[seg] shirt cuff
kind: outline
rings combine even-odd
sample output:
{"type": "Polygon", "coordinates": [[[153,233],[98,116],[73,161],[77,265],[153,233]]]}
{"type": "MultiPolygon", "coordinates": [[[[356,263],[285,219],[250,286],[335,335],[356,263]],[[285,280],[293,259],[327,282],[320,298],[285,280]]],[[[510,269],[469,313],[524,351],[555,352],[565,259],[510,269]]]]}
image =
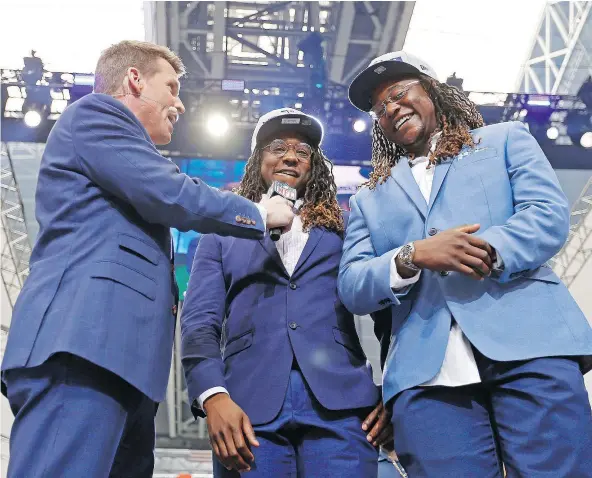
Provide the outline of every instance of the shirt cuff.
{"type": "Polygon", "coordinates": [[[266,224],[267,222],[267,211],[261,204],[255,203],[255,205],[259,211],[260,214],[263,222],[264,229],[266,232],[267,228],[266,224]]]}
{"type": "Polygon", "coordinates": [[[503,273],[504,269],[504,265],[503,260],[500,254],[494,249],[496,259],[493,265],[493,273],[497,275],[501,275],[503,273]]]}
{"type": "Polygon", "coordinates": [[[398,248],[393,255],[390,270],[390,285],[391,289],[395,292],[401,292],[405,288],[414,284],[418,281],[421,273],[421,270],[417,272],[414,276],[406,279],[401,277],[397,269],[396,258],[402,248],[398,248]]]}
{"type": "Polygon", "coordinates": [[[203,405],[206,400],[212,396],[219,393],[224,393],[228,395],[229,395],[228,391],[223,387],[218,386],[209,389],[202,393],[198,398],[198,403],[201,410],[203,411],[203,405]]]}

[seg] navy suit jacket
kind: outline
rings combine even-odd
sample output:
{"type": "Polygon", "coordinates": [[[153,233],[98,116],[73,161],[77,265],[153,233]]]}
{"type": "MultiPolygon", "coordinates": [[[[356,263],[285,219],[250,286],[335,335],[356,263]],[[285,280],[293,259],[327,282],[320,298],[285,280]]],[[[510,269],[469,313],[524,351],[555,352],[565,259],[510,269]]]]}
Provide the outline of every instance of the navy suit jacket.
{"type": "Polygon", "coordinates": [[[353,316],[342,304],[337,294],[337,274],[342,251],[342,239],[338,234],[319,228],[313,228],[292,277],[287,274],[274,243],[267,237],[260,242],[209,235],[201,237],[196,254],[181,317],[182,355],[190,399],[195,401],[205,390],[221,385],[228,390],[232,399],[246,412],[254,425],[271,421],[280,410],[285,397],[294,356],[316,399],[327,409],[340,410],[373,406],[379,401],[379,392],[372,379],[372,373],[357,336],[353,316]]]}
{"type": "Polygon", "coordinates": [[[172,310],[175,286],[171,266],[172,253],[169,228],[256,238],[263,236],[263,223],[255,205],[240,196],[211,188],[199,180],[180,173],[174,163],[160,155],[146,131],[131,111],[119,101],[107,95],[91,94],[72,104],[60,117],[49,136],[41,164],[36,195],[36,215],[41,229],[31,257],[30,274],[15,305],[2,370],[39,365],[56,352],[67,352],[80,356],[117,374],[157,402],[163,399],[169,374],[175,322],[172,310]]]}

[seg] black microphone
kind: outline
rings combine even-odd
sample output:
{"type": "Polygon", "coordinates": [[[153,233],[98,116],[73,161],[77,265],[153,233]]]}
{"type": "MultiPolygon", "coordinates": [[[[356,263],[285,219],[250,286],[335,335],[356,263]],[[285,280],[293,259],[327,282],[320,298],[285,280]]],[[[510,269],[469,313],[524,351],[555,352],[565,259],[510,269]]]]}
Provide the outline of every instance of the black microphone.
{"type": "MultiPolygon", "coordinates": [[[[283,182],[278,181],[274,181],[271,186],[268,192],[268,195],[270,198],[274,196],[279,195],[295,204],[297,197],[297,191],[283,182]]],[[[278,240],[282,233],[282,228],[280,227],[270,229],[270,237],[274,242],[278,240]]]]}

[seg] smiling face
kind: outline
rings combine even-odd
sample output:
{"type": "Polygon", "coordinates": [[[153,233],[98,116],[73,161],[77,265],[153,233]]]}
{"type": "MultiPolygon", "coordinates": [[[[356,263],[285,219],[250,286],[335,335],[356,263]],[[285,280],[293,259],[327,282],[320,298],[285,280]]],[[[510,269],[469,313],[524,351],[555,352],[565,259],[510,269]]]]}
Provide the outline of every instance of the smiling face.
{"type": "Polygon", "coordinates": [[[372,97],[373,111],[381,111],[383,101],[385,105],[384,112],[378,123],[388,140],[403,147],[408,151],[420,155],[425,154],[429,148],[429,140],[437,125],[434,105],[430,97],[419,82],[413,78],[393,80],[384,83],[375,90],[372,97]]]}
{"type": "Polygon", "coordinates": [[[261,171],[262,177],[268,189],[274,181],[280,181],[297,190],[299,198],[303,196],[310,176],[311,166],[311,160],[305,161],[298,159],[297,155],[296,146],[301,143],[309,143],[308,139],[301,135],[293,133],[281,133],[274,136],[261,143],[265,147],[277,139],[283,140],[287,144],[291,146],[282,158],[273,153],[266,147],[262,150],[261,171]]]}

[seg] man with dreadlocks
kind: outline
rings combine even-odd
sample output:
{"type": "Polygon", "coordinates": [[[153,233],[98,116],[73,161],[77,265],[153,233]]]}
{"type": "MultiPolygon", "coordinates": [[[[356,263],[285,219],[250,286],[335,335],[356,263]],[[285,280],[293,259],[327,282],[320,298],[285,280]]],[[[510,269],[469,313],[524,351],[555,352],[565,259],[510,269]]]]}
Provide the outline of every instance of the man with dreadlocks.
{"type": "Polygon", "coordinates": [[[502,477],[504,465],[508,477],[592,477],[592,416],[582,374],[592,368],[592,329],[570,294],[546,263],[564,245],[569,225],[568,204],[555,175],[538,144],[522,123],[512,122],[485,126],[474,104],[457,89],[438,82],[434,71],[423,61],[402,51],[380,56],[351,83],[349,94],[353,104],[373,117],[372,172],[369,182],[353,197],[337,288],[344,305],[357,315],[372,314],[383,322],[377,329],[391,331],[383,378],[383,399],[392,416],[396,452],[411,477],[502,477]]]}
{"type": "Polygon", "coordinates": [[[318,120],[297,110],[284,108],[262,115],[253,135],[252,151],[237,193],[257,203],[265,196],[273,181],[280,181],[297,190],[302,205],[291,226],[275,244],[268,236],[260,241],[232,240],[216,235],[202,236],[196,252],[181,321],[183,363],[195,415],[206,416],[213,451],[215,478],[237,477],[240,471],[250,470],[249,476],[269,478],[288,477],[327,477],[356,478],[377,477],[377,447],[392,440],[390,420],[383,407],[355,329],[354,318],[341,303],[337,294],[337,278],[342,249],[344,219],[337,200],[332,165],[320,150],[323,130],[318,120]]]}

